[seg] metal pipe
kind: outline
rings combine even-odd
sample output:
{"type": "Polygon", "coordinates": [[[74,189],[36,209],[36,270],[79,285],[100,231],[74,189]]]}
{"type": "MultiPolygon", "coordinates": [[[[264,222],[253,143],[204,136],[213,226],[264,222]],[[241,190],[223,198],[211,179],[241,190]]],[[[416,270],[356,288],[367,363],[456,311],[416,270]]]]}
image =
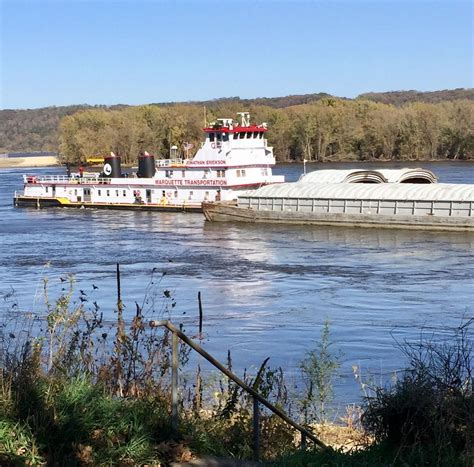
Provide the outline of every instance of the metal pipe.
{"type": "Polygon", "coordinates": [[[254,395],[253,400],[253,444],[254,460],[258,463],[260,456],[260,447],[259,416],[259,404],[258,400],[254,395]]]}
{"type": "Polygon", "coordinates": [[[306,450],[306,443],[307,445],[306,435],[305,433],[301,433],[301,448],[302,450],[306,450]]]}
{"type": "Polygon", "coordinates": [[[176,332],[172,331],[172,395],[172,428],[176,433],[178,429],[178,336],[176,332]]]}

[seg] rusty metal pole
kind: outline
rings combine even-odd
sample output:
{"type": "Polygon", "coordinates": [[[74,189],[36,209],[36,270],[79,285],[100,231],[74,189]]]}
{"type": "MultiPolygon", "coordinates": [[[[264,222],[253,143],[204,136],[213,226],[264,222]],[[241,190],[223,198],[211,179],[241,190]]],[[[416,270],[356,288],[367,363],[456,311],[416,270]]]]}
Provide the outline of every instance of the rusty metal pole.
{"type": "Polygon", "coordinates": [[[253,442],[254,460],[259,462],[260,454],[260,443],[259,420],[259,403],[257,397],[253,396],[253,442]]]}
{"type": "Polygon", "coordinates": [[[179,431],[178,430],[178,336],[176,332],[172,332],[172,390],[172,427],[175,432],[179,431]]]}

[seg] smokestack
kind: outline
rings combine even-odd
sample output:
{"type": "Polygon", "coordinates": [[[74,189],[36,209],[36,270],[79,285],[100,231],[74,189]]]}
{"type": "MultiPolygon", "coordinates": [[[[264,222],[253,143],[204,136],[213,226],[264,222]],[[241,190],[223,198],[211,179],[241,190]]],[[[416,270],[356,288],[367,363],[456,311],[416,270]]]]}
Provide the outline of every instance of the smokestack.
{"type": "Polygon", "coordinates": [[[139,155],[137,176],[140,178],[150,178],[154,177],[156,169],[155,166],[155,160],[154,156],[145,151],[139,155]]]}
{"type": "Polygon", "coordinates": [[[111,151],[110,156],[105,157],[104,160],[103,172],[105,177],[112,178],[119,178],[122,176],[121,171],[121,157],[112,152],[111,151]]]}

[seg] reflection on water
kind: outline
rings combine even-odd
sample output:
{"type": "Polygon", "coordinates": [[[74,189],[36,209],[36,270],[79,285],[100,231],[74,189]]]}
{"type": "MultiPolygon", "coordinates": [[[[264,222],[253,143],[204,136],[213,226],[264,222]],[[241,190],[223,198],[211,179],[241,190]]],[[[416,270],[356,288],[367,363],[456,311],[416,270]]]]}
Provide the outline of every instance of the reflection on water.
{"type": "MultiPolygon", "coordinates": [[[[194,334],[197,324],[197,292],[203,295],[205,346],[222,361],[231,348],[235,368],[256,367],[269,355],[272,366],[283,365],[291,378],[296,377],[300,360],[318,339],[323,323],[329,319],[335,348],[343,352],[343,377],[337,382],[338,400],[348,403],[358,397],[359,389],[352,376],[352,365],[361,365],[363,378],[373,374],[380,382],[404,364],[393,340],[418,339],[422,328],[442,334],[473,313],[474,234],[302,226],[217,224],[205,223],[201,215],[193,214],[51,209],[39,210],[13,209],[10,202],[13,191],[21,188],[20,171],[0,171],[0,291],[4,292],[13,287],[22,309],[37,311],[41,309],[41,300],[32,300],[44,275],[49,278],[53,294],[61,291],[60,277],[68,273],[77,274],[78,286],[86,291],[91,300],[98,300],[108,320],[114,318],[115,285],[114,264],[122,263],[122,286],[127,312],[133,313],[135,301],[142,302],[153,268],[167,273],[156,286],[156,290],[169,289],[178,302],[172,316],[194,334]],[[93,291],[92,282],[100,288],[93,291]]],[[[450,175],[455,178],[469,173],[463,165],[450,175]]],[[[292,165],[287,171],[297,171],[292,165]]]]}

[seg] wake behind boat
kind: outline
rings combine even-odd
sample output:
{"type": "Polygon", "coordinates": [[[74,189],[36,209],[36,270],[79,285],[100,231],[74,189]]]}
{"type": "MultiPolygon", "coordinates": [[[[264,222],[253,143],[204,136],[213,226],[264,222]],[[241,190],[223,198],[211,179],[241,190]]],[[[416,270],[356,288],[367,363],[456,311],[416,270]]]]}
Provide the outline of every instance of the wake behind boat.
{"type": "MultiPolygon", "coordinates": [[[[273,183],[284,182],[284,176],[272,176],[272,168],[275,164],[273,148],[268,146],[265,136],[268,126],[264,123],[259,125],[251,124],[249,113],[242,111],[240,123],[228,118],[219,119],[203,130],[207,136],[193,158],[177,157],[178,147],[171,148],[169,159],[157,159],[146,151],[139,155],[137,173],[123,173],[120,156],[113,153],[104,159],[103,173],[79,173],[61,176],[53,175],[40,176],[24,175],[24,193],[14,195],[14,206],[51,206],[153,210],[170,211],[202,211],[201,204],[207,201],[228,201],[237,199],[238,193],[273,183]]],[[[187,155],[191,145],[184,147],[187,155]]]]}

